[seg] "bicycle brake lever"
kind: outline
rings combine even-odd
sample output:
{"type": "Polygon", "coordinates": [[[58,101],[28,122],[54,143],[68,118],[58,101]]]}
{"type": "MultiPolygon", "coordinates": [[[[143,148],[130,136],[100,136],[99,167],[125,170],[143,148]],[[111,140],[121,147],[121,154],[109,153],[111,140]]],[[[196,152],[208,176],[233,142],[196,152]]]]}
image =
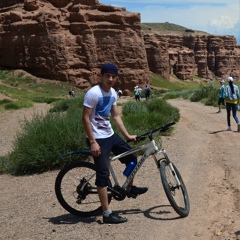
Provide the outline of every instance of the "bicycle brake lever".
{"type": "MultiPolygon", "coordinates": [[[[147,136],[137,136],[136,139],[137,141],[136,142],[142,141],[143,140],[147,138],[147,136]]],[[[127,142],[131,142],[135,140],[127,140],[127,142]]]]}
{"type": "Polygon", "coordinates": [[[140,137],[136,137],[137,141],[141,141],[147,138],[147,136],[138,136],[140,137]]]}

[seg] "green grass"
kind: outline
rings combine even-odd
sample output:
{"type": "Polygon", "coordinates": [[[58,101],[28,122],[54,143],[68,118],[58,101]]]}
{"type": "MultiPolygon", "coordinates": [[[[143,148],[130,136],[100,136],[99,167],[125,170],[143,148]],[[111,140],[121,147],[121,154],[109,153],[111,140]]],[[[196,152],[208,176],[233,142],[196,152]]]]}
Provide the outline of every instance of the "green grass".
{"type": "MultiPolygon", "coordinates": [[[[31,121],[25,120],[22,126],[22,131],[17,136],[14,142],[13,151],[6,156],[0,159],[2,172],[5,172],[17,175],[36,173],[47,171],[63,165],[64,163],[59,157],[58,155],[81,148],[86,148],[85,141],[85,134],[83,133],[83,129],[81,121],[81,109],[77,107],[82,104],[82,98],[75,99],[75,106],[69,109],[65,113],[59,112],[49,112],[46,116],[40,115],[35,115],[31,121]]],[[[67,158],[64,162],[69,161],[67,158]]]]}
{"type": "MultiPolygon", "coordinates": [[[[167,91],[178,91],[191,89],[195,89],[199,87],[200,85],[199,83],[192,81],[181,80],[177,78],[174,76],[171,77],[174,78],[174,82],[173,80],[172,82],[163,78],[158,75],[152,73],[151,75],[152,85],[166,90],[167,91]]],[[[203,82],[202,84],[207,84],[203,82]]]]}
{"type": "Polygon", "coordinates": [[[0,105],[2,105],[7,104],[13,102],[11,100],[7,99],[2,99],[4,100],[0,100],[0,105]]]}
{"type": "MultiPolygon", "coordinates": [[[[186,81],[180,80],[175,77],[175,80],[171,82],[171,81],[165,79],[155,74],[152,74],[152,85],[155,87],[161,88],[161,90],[152,90],[152,97],[161,97],[166,100],[171,99],[180,98],[187,99],[193,102],[200,102],[206,105],[211,106],[218,106],[218,92],[220,85],[218,80],[214,80],[210,82],[206,82],[202,79],[196,76],[194,78],[198,80],[198,82],[190,81],[186,81]]],[[[240,83],[238,82],[233,83],[240,87],[240,83]]]]}
{"type": "Polygon", "coordinates": [[[163,23],[143,23],[141,24],[143,31],[145,31],[150,28],[154,30],[161,31],[172,31],[177,32],[182,31],[180,32],[185,32],[186,29],[188,29],[184,27],[179,25],[167,22],[163,23]]]}
{"type": "MultiPolygon", "coordinates": [[[[32,107],[34,103],[45,103],[49,104],[60,100],[68,98],[68,91],[73,87],[69,83],[59,82],[48,80],[38,80],[31,76],[25,76],[25,72],[20,72],[19,74],[15,74],[15,72],[11,70],[0,70],[0,80],[3,82],[0,85],[0,93],[6,96],[11,99],[8,103],[6,100],[0,102],[0,111],[32,107]]],[[[76,95],[82,94],[82,90],[74,88],[76,95]]]]}
{"type": "Polygon", "coordinates": [[[167,22],[163,22],[165,23],[142,23],[141,25],[142,29],[146,35],[147,34],[153,32],[157,32],[162,34],[167,33],[177,33],[186,35],[187,34],[192,34],[192,32],[196,32],[201,33],[208,34],[208,33],[201,31],[190,29],[187,28],[180,25],[178,25],[173,23],[167,22]]]}
{"type": "MultiPolygon", "coordinates": [[[[13,150],[7,155],[0,158],[0,172],[8,173],[16,175],[39,173],[58,168],[69,162],[74,160],[75,158],[60,159],[59,155],[68,152],[80,149],[87,149],[85,141],[85,135],[81,121],[83,98],[83,94],[81,97],[65,100],[58,102],[46,116],[37,115],[30,121],[25,120],[22,126],[22,131],[17,136],[14,142],[13,150]]],[[[123,120],[127,129],[128,129],[131,134],[141,134],[151,129],[156,128],[173,120],[178,121],[180,116],[178,109],[173,107],[164,100],[158,99],[151,99],[153,100],[139,102],[131,101],[123,105],[123,120]],[[133,113],[133,109],[138,110],[133,113]]]]}
{"type": "Polygon", "coordinates": [[[22,100],[15,102],[6,103],[4,107],[7,110],[15,110],[23,108],[28,108],[33,106],[33,103],[32,102],[25,99],[26,100],[22,100]]]}
{"type": "Polygon", "coordinates": [[[147,101],[135,102],[137,101],[131,101],[124,104],[122,112],[123,116],[122,118],[128,130],[130,128],[133,133],[138,135],[150,130],[160,127],[163,125],[173,121],[179,121],[180,117],[179,110],[172,106],[162,99],[157,98],[155,99],[151,99],[147,101]]]}
{"type": "MultiPolygon", "coordinates": [[[[47,81],[37,81],[24,77],[24,73],[16,76],[10,71],[0,71],[0,78],[4,84],[0,85],[0,92],[11,98],[13,100],[0,100],[0,109],[18,109],[24,107],[30,107],[36,102],[52,103],[52,107],[46,116],[40,115],[35,115],[31,121],[25,120],[20,131],[15,138],[12,151],[8,154],[0,158],[0,172],[18,175],[38,173],[58,168],[71,161],[75,160],[77,157],[69,157],[62,160],[58,155],[80,149],[86,149],[85,135],[81,121],[82,107],[84,93],[80,90],[75,90],[77,96],[72,99],[68,99],[68,91],[71,87],[67,84],[47,81]]],[[[152,74],[152,80],[153,86],[160,88],[152,91],[150,100],[146,101],[137,102],[133,100],[122,105],[123,121],[130,134],[142,134],[152,129],[157,128],[172,121],[178,121],[180,117],[179,110],[167,103],[166,99],[175,98],[181,98],[188,99],[192,101],[199,101],[209,105],[216,105],[218,98],[217,92],[219,87],[219,82],[215,81],[210,84],[206,83],[199,84],[194,82],[188,82],[176,79],[175,81],[171,82],[156,75],[152,74]]]]}

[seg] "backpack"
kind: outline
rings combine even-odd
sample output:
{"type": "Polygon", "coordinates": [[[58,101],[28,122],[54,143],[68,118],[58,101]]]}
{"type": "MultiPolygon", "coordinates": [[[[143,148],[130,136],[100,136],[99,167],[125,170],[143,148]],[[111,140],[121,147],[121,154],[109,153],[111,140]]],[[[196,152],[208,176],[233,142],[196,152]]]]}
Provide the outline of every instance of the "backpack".
{"type": "Polygon", "coordinates": [[[145,87],[145,92],[148,93],[150,93],[150,88],[148,86],[146,89],[145,87]]]}
{"type": "Polygon", "coordinates": [[[134,91],[134,95],[137,96],[139,95],[139,92],[137,88],[135,88],[134,91]]]}

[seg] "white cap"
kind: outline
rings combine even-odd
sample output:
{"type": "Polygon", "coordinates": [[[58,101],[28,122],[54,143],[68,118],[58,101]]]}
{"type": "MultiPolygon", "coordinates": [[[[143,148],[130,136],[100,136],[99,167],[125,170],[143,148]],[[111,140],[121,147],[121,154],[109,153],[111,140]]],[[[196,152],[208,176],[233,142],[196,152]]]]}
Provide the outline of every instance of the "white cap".
{"type": "Polygon", "coordinates": [[[227,78],[228,82],[233,82],[233,78],[231,77],[229,77],[227,78]]]}
{"type": "Polygon", "coordinates": [[[220,80],[221,83],[225,83],[224,82],[223,78],[222,80],[220,80]]]}

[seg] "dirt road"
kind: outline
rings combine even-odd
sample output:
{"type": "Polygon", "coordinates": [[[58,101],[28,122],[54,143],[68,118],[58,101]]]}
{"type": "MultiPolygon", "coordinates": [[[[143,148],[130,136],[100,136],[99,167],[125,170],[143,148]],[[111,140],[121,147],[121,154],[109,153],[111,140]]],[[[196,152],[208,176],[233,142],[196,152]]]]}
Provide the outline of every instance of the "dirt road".
{"type": "MultiPolygon", "coordinates": [[[[136,199],[126,199],[120,202],[112,201],[111,205],[112,209],[127,217],[129,222],[118,225],[107,225],[101,224],[101,217],[81,219],[71,215],[60,206],[56,199],[54,191],[54,181],[58,171],[36,175],[20,177],[15,177],[7,175],[0,175],[0,223],[1,227],[0,239],[37,240],[48,239],[61,240],[74,239],[111,240],[131,239],[150,240],[160,239],[165,240],[181,240],[240,239],[240,195],[239,191],[240,181],[240,150],[239,145],[240,133],[236,132],[236,127],[232,120],[234,132],[225,131],[227,127],[225,110],[220,114],[216,114],[217,110],[199,103],[193,103],[183,100],[169,100],[172,104],[180,109],[181,117],[180,121],[175,127],[174,134],[170,137],[164,137],[163,147],[167,150],[170,158],[178,168],[184,180],[188,190],[191,206],[190,215],[186,218],[180,219],[169,204],[163,190],[158,172],[153,162],[147,160],[135,179],[136,186],[149,186],[149,191],[136,199]]],[[[14,132],[19,128],[18,121],[10,122],[17,117],[18,110],[13,114],[8,113],[0,117],[1,121],[0,126],[1,130],[0,141],[2,145],[0,155],[4,155],[8,146],[10,150],[14,132]],[[1,129],[10,129],[9,132],[1,129]]],[[[124,167],[119,164],[119,169],[124,167]]]]}

